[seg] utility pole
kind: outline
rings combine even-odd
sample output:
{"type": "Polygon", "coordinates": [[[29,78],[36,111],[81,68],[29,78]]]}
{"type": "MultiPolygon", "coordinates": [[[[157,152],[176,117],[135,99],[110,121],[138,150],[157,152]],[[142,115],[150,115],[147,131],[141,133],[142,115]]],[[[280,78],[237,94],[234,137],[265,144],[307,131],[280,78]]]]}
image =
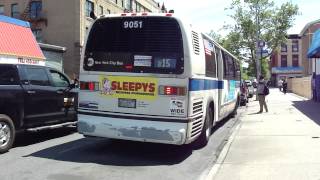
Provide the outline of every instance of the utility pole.
{"type": "Polygon", "coordinates": [[[259,49],[261,50],[263,49],[260,49],[259,45],[260,37],[260,26],[259,17],[260,11],[259,2],[258,0],[255,8],[256,12],[256,17],[255,15],[256,21],[256,29],[257,27],[256,32],[256,75],[257,81],[258,81],[261,74],[261,67],[260,58],[261,58],[260,56],[259,49]]]}
{"type": "MultiPolygon", "coordinates": [[[[259,0],[258,0],[255,6],[255,11],[256,11],[255,15],[256,25],[256,53],[255,51],[256,55],[256,79],[259,83],[259,79],[261,72],[260,59],[259,55],[261,54],[258,52],[259,48],[260,33],[259,16],[260,11],[259,8],[260,8],[259,5],[259,0]]],[[[258,98],[258,91],[256,91],[256,99],[255,99],[257,102],[258,98]]]]}

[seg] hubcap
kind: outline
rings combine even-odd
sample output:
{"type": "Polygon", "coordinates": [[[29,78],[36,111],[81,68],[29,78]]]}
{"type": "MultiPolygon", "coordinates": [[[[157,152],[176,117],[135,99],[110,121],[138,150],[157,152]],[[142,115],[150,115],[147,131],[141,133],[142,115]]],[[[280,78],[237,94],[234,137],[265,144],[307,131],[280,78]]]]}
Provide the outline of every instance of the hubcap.
{"type": "Polygon", "coordinates": [[[0,147],[2,147],[6,146],[9,142],[11,135],[10,136],[11,132],[10,128],[8,124],[3,122],[0,122],[0,147]]]}

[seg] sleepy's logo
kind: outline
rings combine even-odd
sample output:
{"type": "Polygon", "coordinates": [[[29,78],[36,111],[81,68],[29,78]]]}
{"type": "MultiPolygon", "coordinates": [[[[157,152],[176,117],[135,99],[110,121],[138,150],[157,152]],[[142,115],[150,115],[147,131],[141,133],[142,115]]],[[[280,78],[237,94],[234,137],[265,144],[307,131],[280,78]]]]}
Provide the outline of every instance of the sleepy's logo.
{"type": "Polygon", "coordinates": [[[107,95],[111,95],[113,93],[111,87],[111,83],[109,79],[107,78],[106,77],[103,81],[103,86],[102,93],[106,94],[107,95]]]}
{"type": "Polygon", "coordinates": [[[101,76],[100,79],[101,87],[102,87],[101,91],[101,95],[108,96],[106,97],[121,98],[131,98],[145,100],[152,100],[156,98],[157,96],[158,89],[157,80],[156,78],[146,77],[134,77],[112,76],[101,76]]]}

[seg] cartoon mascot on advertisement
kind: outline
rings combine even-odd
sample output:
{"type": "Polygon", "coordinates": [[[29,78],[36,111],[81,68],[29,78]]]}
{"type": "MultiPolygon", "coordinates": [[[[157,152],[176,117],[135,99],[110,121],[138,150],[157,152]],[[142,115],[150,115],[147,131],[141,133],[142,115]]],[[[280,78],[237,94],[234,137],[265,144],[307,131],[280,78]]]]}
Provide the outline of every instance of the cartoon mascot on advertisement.
{"type": "Polygon", "coordinates": [[[111,86],[111,82],[108,78],[104,78],[102,82],[103,82],[103,88],[102,93],[106,95],[112,95],[113,93],[111,86]]]}

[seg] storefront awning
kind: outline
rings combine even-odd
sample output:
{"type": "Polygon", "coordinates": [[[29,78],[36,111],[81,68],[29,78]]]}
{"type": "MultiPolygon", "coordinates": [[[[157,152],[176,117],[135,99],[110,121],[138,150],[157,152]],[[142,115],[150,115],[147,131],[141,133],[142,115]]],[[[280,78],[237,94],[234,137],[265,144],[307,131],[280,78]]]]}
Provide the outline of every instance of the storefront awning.
{"type": "Polygon", "coordinates": [[[307,54],[308,58],[320,58],[320,29],[318,29],[314,34],[312,40],[311,46],[310,46],[307,54]]]}
{"type": "Polygon", "coordinates": [[[303,67],[273,67],[271,71],[272,71],[273,74],[296,74],[303,73],[303,67]]]}
{"type": "Polygon", "coordinates": [[[31,30],[28,22],[23,21],[6,16],[0,15],[0,56],[3,58],[7,56],[11,58],[15,57],[19,57],[34,60],[46,60],[31,30]]]}

